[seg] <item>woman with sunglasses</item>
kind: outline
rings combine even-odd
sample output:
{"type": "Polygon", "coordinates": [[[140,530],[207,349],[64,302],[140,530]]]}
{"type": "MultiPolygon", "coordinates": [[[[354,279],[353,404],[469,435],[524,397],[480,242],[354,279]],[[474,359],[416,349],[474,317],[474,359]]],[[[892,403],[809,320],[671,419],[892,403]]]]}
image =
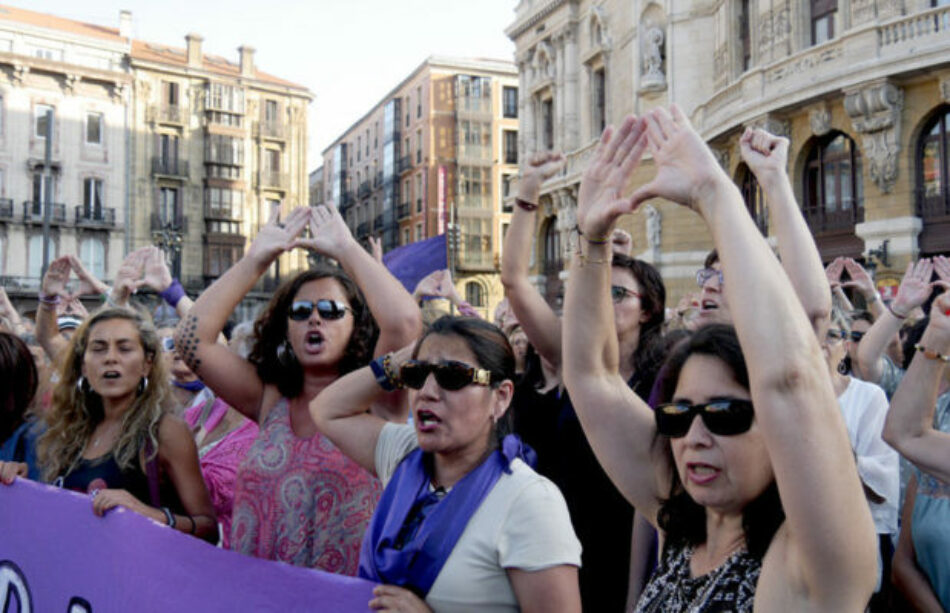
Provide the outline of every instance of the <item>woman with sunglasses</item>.
{"type": "Polygon", "coordinates": [[[874,588],[876,569],[874,527],[864,497],[847,435],[813,328],[784,271],[746,210],[741,195],[683,113],[674,105],[671,111],[657,108],[643,119],[628,118],[617,132],[607,129],[583,178],[579,195],[578,222],[585,237],[607,236],[619,216],[655,196],[689,206],[707,223],[725,270],[734,271],[723,279],[730,296],[743,298],[729,304],[737,328],[712,324],[675,347],[662,370],[655,388],[656,411],[629,390],[618,371],[619,357],[605,290],[609,283],[607,247],[589,240],[582,258],[575,258],[565,300],[564,376],[586,432],[602,464],[626,497],[661,532],[661,561],[638,604],[637,611],[751,611],[797,611],[802,610],[863,611],[874,588]],[[623,190],[648,145],[656,168],[656,178],[624,198],[623,190]]]}
{"type": "Polygon", "coordinates": [[[480,319],[446,316],[434,322],[417,343],[338,380],[311,402],[311,414],[321,429],[340,448],[387,484],[364,540],[360,560],[360,576],[381,583],[369,607],[389,611],[580,611],[577,572],[581,548],[573,533],[565,502],[556,487],[522,461],[528,451],[514,435],[506,436],[509,404],[513,393],[514,359],[510,345],[500,329],[480,319]],[[408,388],[413,425],[388,423],[365,410],[385,392],[404,386],[408,388]]]}
{"type": "MultiPolygon", "coordinates": [[[[374,477],[344,455],[319,431],[308,411],[309,402],[337,378],[366,364],[374,354],[399,349],[417,336],[421,328],[419,310],[401,284],[353,238],[335,207],[297,208],[280,224],[276,208],[249,248],[246,255],[200,296],[177,329],[176,344],[189,366],[223,401],[259,424],[260,431],[238,472],[232,513],[231,548],[246,554],[349,575],[356,574],[360,541],[381,489],[374,477]],[[238,304],[281,254],[298,247],[311,249],[339,262],[343,268],[320,267],[296,274],[282,284],[255,323],[253,347],[247,360],[216,342],[216,337],[238,304]],[[312,237],[299,238],[309,224],[312,237]]],[[[372,409],[389,419],[406,422],[405,409],[397,403],[391,406],[376,405],[372,409]]]]}
{"type": "MultiPolygon", "coordinates": [[[[599,464],[584,434],[568,394],[561,388],[552,411],[542,412],[525,406],[536,402],[532,394],[516,394],[512,409],[516,415],[527,414],[537,418],[531,429],[553,432],[553,440],[545,447],[558,451],[553,457],[539,457],[539,468],[560,487],[567,501],[573,524],[582,543],[584,563],[580,572],[580,587],[585,610],[621,610],[625,604],[630,552],[628,547],[617,543],[630,543],[634,511],[613,485],[599,464]]],[[[562,365],[561,320],[532,282],[530,276],[531,247],[542,184],[556,174],[564,163],[561,154],[543,152],[530,157],[519,182],[517,203],[505,241],[501,276],[511,308],[538,354],[559,371],[562,365]]],[[[621,357],[620,372],[631,388],[644,399],[648,396],[661,357],[658,350],[665,314],[665,289],[660,274],[651,264],[614,252],[612,259],[610,288],[603,291],[614,304],[612,314],[621,357]]],[[[612,252],[612,233],[598,238],[612,252]]]]}

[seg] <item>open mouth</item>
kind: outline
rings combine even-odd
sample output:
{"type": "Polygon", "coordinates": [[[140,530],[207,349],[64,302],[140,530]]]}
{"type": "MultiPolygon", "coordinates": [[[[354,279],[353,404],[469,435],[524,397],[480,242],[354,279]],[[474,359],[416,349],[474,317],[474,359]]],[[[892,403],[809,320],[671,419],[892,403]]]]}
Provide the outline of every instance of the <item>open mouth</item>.
{"type": "Polygon", "coordinates": [[[118,379],[122,376],[121,375],[118,371],[106,371],[103,375],[104,380],[105,379],[118,379]]]}
{"type": "Polygon", "coordinates": [[[701,463],[689,463],[687,466],[687,474],[690,481],[697,484],[704,484],[715,480],[721,471],[717,468],[713,466],[701,463]]]}
{"type": "Polygon", "coordinates": [[[701,310],[706,311],[712,310],[716,310],[720,307],[715,301],[709,300],[703,300],[701,304],[701,310]]]}
{"type": "Polygon", "coordinates": [[[417,411],[416,416],[420,429],[425,430],[430,429],[443,421],[437,417],[433,412],[425,409],[421,409],[417,411]]]}
{"type": "Polygon", "coordinates": [[[324,343],[324,337],[319,331],[310,331],[305,338],[305,342],[307,350],[312,351],[316,351],[320,349],[324,343]]]}

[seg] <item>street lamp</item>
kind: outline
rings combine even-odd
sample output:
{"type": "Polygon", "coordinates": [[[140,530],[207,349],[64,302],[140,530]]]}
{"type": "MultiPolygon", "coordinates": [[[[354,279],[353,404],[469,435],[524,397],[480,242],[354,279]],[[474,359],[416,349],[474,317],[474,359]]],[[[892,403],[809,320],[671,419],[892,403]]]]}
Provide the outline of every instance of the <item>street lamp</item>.
{"type": "Polygon", "coordinates": [[[158,229],[152,231],[152,243],[161,249],[165,255],[167,263],[172,272],[172,276],[180,279],[181,274],[180,267],[180,255],[182,247],[183,237],[182,228],[172,224],[171,222],[166,222],[158,229]]]}

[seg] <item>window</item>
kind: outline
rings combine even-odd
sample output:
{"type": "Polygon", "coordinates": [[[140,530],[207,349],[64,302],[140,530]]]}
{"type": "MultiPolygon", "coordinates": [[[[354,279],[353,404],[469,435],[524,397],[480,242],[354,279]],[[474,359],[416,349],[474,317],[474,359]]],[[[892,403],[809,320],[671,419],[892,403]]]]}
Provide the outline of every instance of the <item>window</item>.
{"type": "Polygon", "coordinates": [[[206,209],[205,216],[219,219],[238,220],[242,219],[244,203],[244,192],[239,190],[234,190],[215,187],[207,187],[205,190],[205,199],[206,209]]]}
{"type": "Polygon", "coordinates": [[[510,203],[505,203],[504,200],[510,196],[514,175],[508,174],[502,174],[502,212],[508,213],[513,212],[510,203]]]}
{"type": "Polygon", "coordinates": [[[83,182],[83,212],[86,219],[102,219],[103,215],[102,202],[103,204],[103,180],[94,178],[86,178],[83,182]]]}
{"type": "Polygon", "coordinates": [[[423,238],[423,231],[422,223],[417,223],[415,227],[415,242],[420,242],[423,238]]]}
{"type": "Polygon", "coordinates": [[[506,164],[518,164],[518,153],[517,132],[512,130],[503,130],[504,144],[504,159],[506,164]]]}
{"type": "Polygon", "coordinates": [[[360,161],[362,157],[362,137],[358,135],[357,139],[356,154],[356,161],[360,161]]]}
{"type": "Polygon", "coordinates": [[[491,219],[479,217],[460,217],[461,241],[461,260],[466,266],[485,267],[493,265],[491,250],[491,219]]]}
{"type": "Polygon", "coordinates": [[[415,178],[415,190],[416,202],[415,213],[421,213],[423,209],[423,197],[422,178],[422,174],[417,174],[415,178]]]}
{"type": "Polygon", "coordinates": [[[84,238],[80,243],[79,253],[80,259],[84,267],[95,277],[101,279],[105,278],[105,247],[103,241],[99,238],[84,238]]]}
{"type": "Polygon", "coordinates": [[[544,239],[544,256],[543,263],[544,271],[548,274],[555,274],[560,272],[562,267],[561,257],[560,234],[557,228],[557,222],[556,217],[552,217],[545,228],[544,239]]]}
{"type": "Polygon", "coordinates": [[[162,226],[169,224],[176,227],[182,225],[181,205],[179,195],[179,191],[177,188],[163,187],[159,189],[158,204],[158,210],[159,222],[162,226]]]}
{"type": "Polygon", "coordinates": [[[102,144],[102,131],[103,115],[100,113],[86,113],[86,129],[85,140],[86,144],[102,144]]]}
{"type": "Polygon", "coordinates": [[[209,277],[218,277],[222,275],[236,262],[242,257],[243,248],[239,245],[228,243],[216,243],[212,242],[207,244],[205,248],[205,275],[209,277]]]}
{"type": "Polygon", "coordinates": [[[503,89],[503,116],[506,118],[518,118],[518,91],[516,87],[505,86],[503,89]]]}
{"type": "Polygon", "coordinates": [[[950,215],[950,152],[950,108],[944,107],[923,131],[918,147],[918,166],[917,189],[918,211],[922,217],[929,217],[950,215]]]}
{"type": "Polygon", "coordinates": [[[418,85],[416,94],[417,96],[417,113],[416,115],[419,119],[422,115],[422,87],[418,85]]]}
{"type": "Polygon", "coordinates": [[[278,123],[279,118],[278,113],[279,108],[278,106],[278,102],[274,100],[266,100],[264,109],[265,111],[265,122],[273,124],[278,123]]]}
{"type": "Polygon", "coordinates": [[[45,139],[47,135],[49,127],[47,113],[54,112],[54,108],[52,106],[43,104],[38,104],[34,107],[35,129],[34,133],[35,137],[45,139]]]}
{"type": "Polygon", "coordinates": [[[593,71],[591,75],[591,84],[592,138],[599,136],[605,130],[606,120],[606,111],[605,107],[606,101],[606,89],[605,69],[602,67],[593,71]]]}
{"type": "Polygon", "coordinates": [[[863,189],[861,155],[851,138],[840,132],[833,132],[814,142],[807,158],[804,179],[804,214],[813,232],[852,228],[855,223],[863,220],[863,189]]]}
{"type": "Polygon", "coordinates": [[[244,143],[242,139],[218,134],[211,134],[207,136],[206,145],[206,155],[205,160],[212,163],[232,165],[238,166],[243,165],[243,147],[244,143]]]}
{"type": "MultiPolygon", "coordinates": [[[[28,249],[28,277],[36,279],[40,279],[42,275],[43,255],[43,238],[42,234],[34,234],[29,238],[28,249]]],[[[56,244],[51,236],[48,244],[47,251],[47,257],[50,262],[56,258],[56,244]]]]}
{"type": "Polygon", "coordinates": [[[736,180],[741,192],[747,208],[760,231],[766,236],[768,235],[767,224],[767,210],[764,195],[754,175],[745,163],[741,163],[737,173],[736,180]]]}
{"type": "Polygon", "coordinates": [[[817,45],[832,39],[834,36],[834,20],[837,9],[837,0],[811,0],[811,24],[812,44],[817,45]]]}
{"type": "Polygon", "coordinates": [[[402,245],[406,245],[410,243],[410,228],[406,227],[407,228],[403,228],[402,239],[402,245]]]}
{"type": "Polygon", "coordinates": [[[484,307],[484,290],[479,282],[471,281],[466,283],[465,288],[465,299],[472,307],[484,307]]]}
{"type": "Polygon", "coordinates": [[[553,150],[554,146],[554,133],[553,128],[554,118],[553,99],[548,98],[541,102],[542,142],[543,148],[547,150],[553,150]]]}
{"type": "Polygon", "coordinates": [[[265,149],[265,168],[271,172],[280,172],[281,152],[277,149],[265,149]]]}
{"type": "Polygon", "coordinates": [[[179,84],[176,82],[166,81],[162,81],[162,103],[169,107],[175,107],[179,106],[179,84]]]}
{"type": "Polygon", "coordinates": [[[41,203],[45,203],[48,194],[50,202],[55,202],[55,186],[52,175],[44,178],[42,172],[37,171],[32,174],[32,190],[33,214],[38,215],[42,214],[41,203]]]}
{"type": "Polygon", "coordinates": [[[168,171],[174,171],[177,165],[179,146],[179,139],[178,135],[164,134],[157,135],[158,143],[158,155],[164,168],[168,171]]]}
{"type": "Polygon", "coordinates": [[[750,10],[750,0],[741,0],[739,4],[739,13],[738,17],[739,27],[739,36],[741,44],[742,62],[741,68],[743,72],[747,71],[751,65],[750,10]]]}
{"type": "Polygon", "coordinates": [[[243,89],[236,87],[219,83],[211,83],[207,85],[206,94],[206,108],[239,114],[243,114],[245,109],[245,99],[243,89]]]}
{"type": "Polygon", "coordinates": [[[417,144],[416,155],[416,163],[419,164],[422,162],[422,152],[423,146],[422,131],[417,129],[416,134],[416,140],[417,144]]]}
{"type": "Polygon", "coordinates": [[[491,205],[491,172],[489,167],[471,166],[460,166],[458,170],[458,186],[457,203],[460,208],[483,209],[489,209],[491,205]]]}

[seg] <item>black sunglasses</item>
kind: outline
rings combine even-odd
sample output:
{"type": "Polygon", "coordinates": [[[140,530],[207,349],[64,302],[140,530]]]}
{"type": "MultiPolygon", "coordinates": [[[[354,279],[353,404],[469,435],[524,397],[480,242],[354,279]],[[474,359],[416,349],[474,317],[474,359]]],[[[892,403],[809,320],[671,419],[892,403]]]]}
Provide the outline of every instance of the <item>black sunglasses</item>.
{"type": "Polygon", "coordinates": [[[316,309],[321,318],[327,320],[336,320],[341,319],[350,308],[340,301],[327,299],[320,299],[315,302],[307,300],[294,301],[288,311],[288,317],[293,320],[298,321],[306,321],[316,309]]]}
{"type": "Polygon", "coordinates": [[[445,390],[452,391],[460,390],[470,384],[485,386],[490,385],[491,373],[487,370],[470,366],[462,362],[454,361],[444,361],[436,364],[415,360],[410,360],[403,364],[400,370],[400,378],[404,386],[417,390],[423,387],[430,373],[434,375],[438,385],[445,390]]]}
{"type": "Polygon", "coordinates": [[[751,427],[754,415],[752,402],[748,400],[732,399],[718,399],[707,403],[690,405],[683,402],[668,403],[657,406],[654,413],[658,433],[673,438],[685,436],[689,430],[695,416],[700,414],[706,427],[712,434],[727,436],[744,433],[751,427]]]}
{"type": "Polygon", "coordinates": [[[839,340],[844,340],[848,337],[848,333],[842,330],[827,330],[827,339],[832,342],[836,342],[839,340]]]}
{"type": "Polygon", "coordinates": [[[860,342],[863,337],[865,334],[865,332],[856,331],[852,331],[848,334],[850,334],[850,339],[855,342],[860,342]]]}

